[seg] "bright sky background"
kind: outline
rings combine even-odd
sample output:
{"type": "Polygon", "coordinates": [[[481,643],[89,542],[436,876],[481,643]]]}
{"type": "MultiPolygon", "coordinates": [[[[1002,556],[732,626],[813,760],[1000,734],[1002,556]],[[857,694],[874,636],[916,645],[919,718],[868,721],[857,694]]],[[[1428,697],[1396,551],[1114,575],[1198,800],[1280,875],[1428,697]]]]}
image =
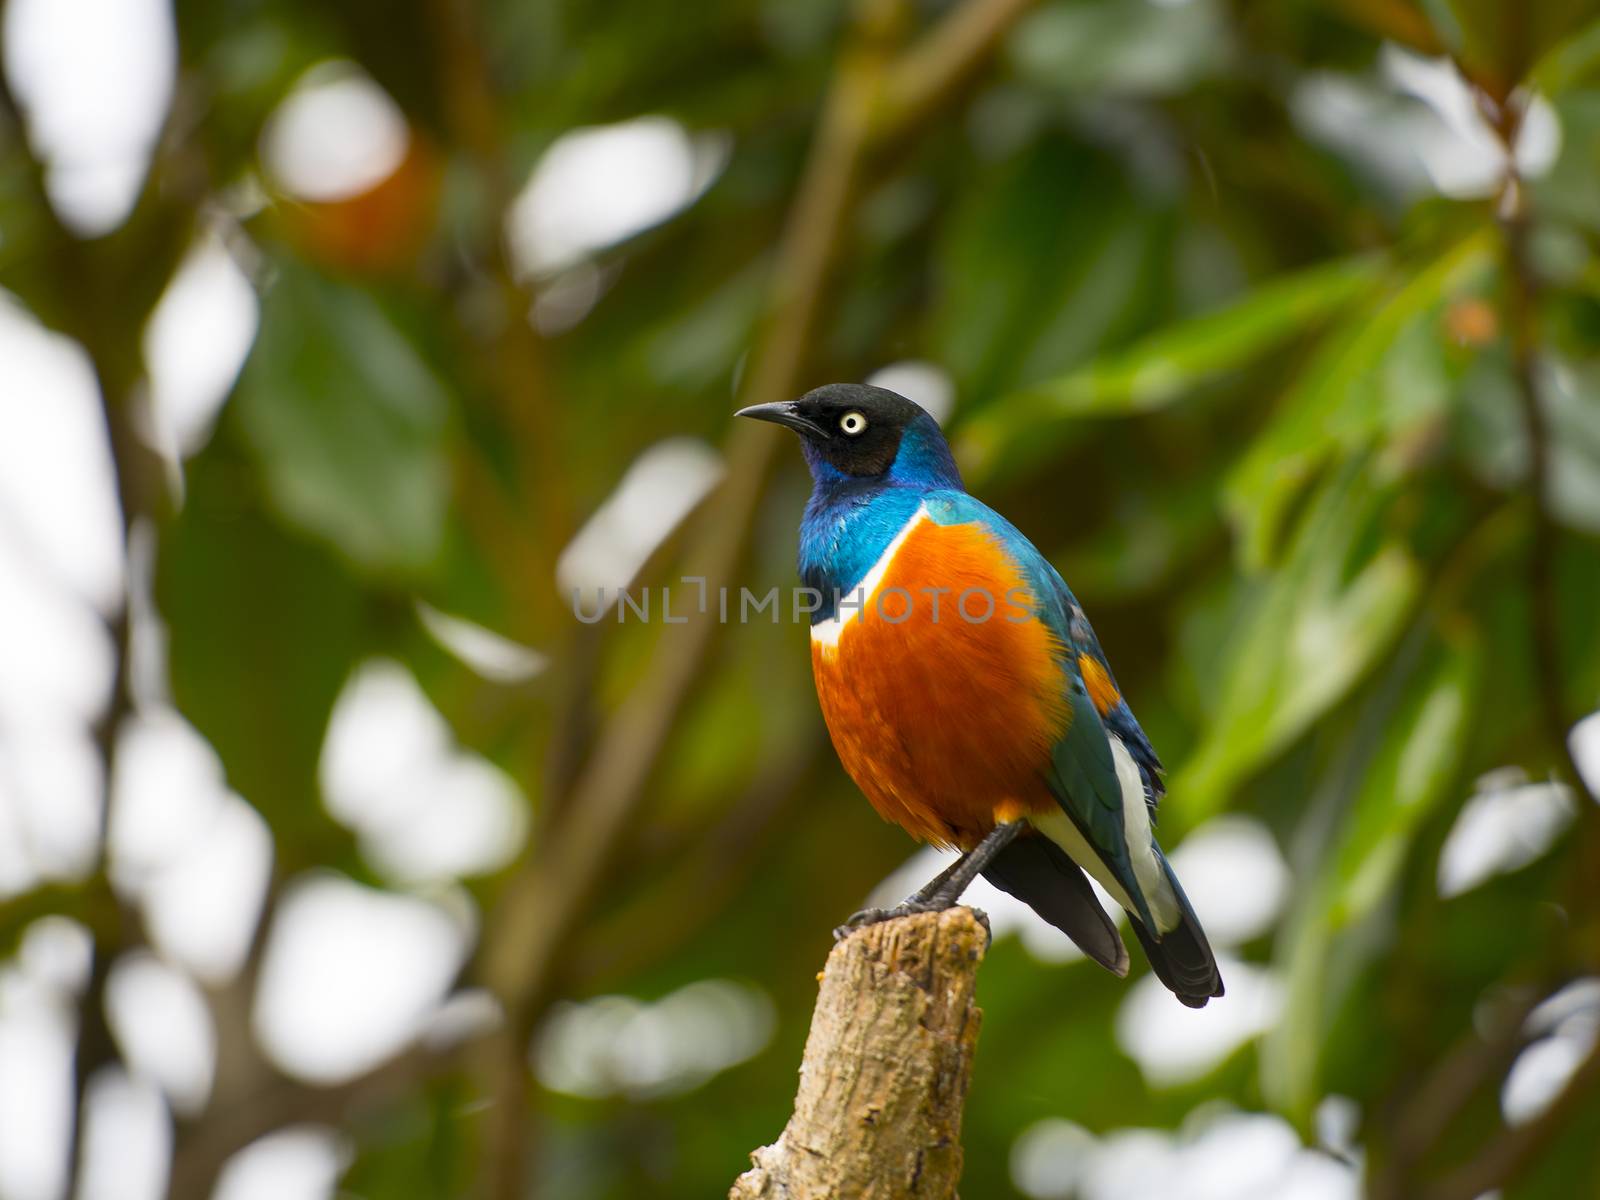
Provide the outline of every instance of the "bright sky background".
{"type": "MultiPolygon", "coordinates": [[[[283,1070],[312,1082],[346,1079],[440,1022],[450,980],[472,944],[478,916],[457,879],[502,865],[526,837],[525,805],[509,777],[459,746],[404,666],[373,660],[350,678],[330,724],[320,772],[329,808],[398,887],[379,892],[325,871],[292,882],[270,936],[252,1020],[263,1047],[283,1070]]],[[[86,869],[104,787],[87,727],[108,696],[113,651],[102,620],[122,604],[129,575],[93,372],[83,352],[0,293],[0,898],[86,869]]],[[[143,907],[153,946],[118,962],[108,990],[110,1017],[130,1069],[98,1076],[90,1093],[85,1196],[132,1200],[162,1194],[174,1114],[198,1112],[211,1088],[215,1037],[200,989],[236,971],[261,905],[272,859],[271,834],[205,742],[165,700],[159,617],[136,590],[140,712],[124,731],[108,849],[116,886],[143,907]]],[[[85,237],[116,229],[136,198],[173,92],[176,50],[167,0],[9,0],[0,45],[59,215],[85,237]]],[[[542,291],[534,319],[555,329],[581,321],[606,284],[592,256],[692,204],[728,162],[731,140],[644,114],[613,126],[573,130],[552,143],[517,198],[505,231],[517,265],[542,291]]],[[[1127,1129],[1100,1139],[1058,1120],[1020,1132],[1011,1164],[1017,1186],[1033,1197],[1337,1200],[1357,1194],[1355,1173],[1305,1149],[1277,1117],[1206,1108],[1176,1133],[1127,1129]]],[[[545,1085],[577,1095],[653,1096],[690,1089],[763,1049],[772,1034],[772,1002],[749,985],[709,978],[659,998],[604,996],[557,1008],[529,1055],[545,1085]]],[[[88,938],[69,920],[41,920],[0,973],[0,1194],[10,1200],[54,1200],[61,1187],[69,1099],[70,1001],[88,971],[88,938]]],[[[1313,80],[1295,105],[1304,128],[1405,187],[1474,197],[1497,172],[1492,144],[1451,68],[1390,49],[1373,78],[1313,80]],[[1361,118],[1405,96],[1421,100],[1404,123],[1361,118]]],[[[154,444],[176,464],[204,446],[254,337],[260,308],[242,233],[219,220],[198,239],[147,329],[154,444]]],[[[261,153],[272,186],[308,200],[352,195],[382,179],[403,159],[410,135],[395,103],[353,63],[328,61],[306,72],[267,129],[261,153]]],[[[622,586],[723,470],[714,448],[683,437],[646,450],[561,556],[561,583],[584,589],[622,586]]],[[[1228,1003],[1186,1010],[1148,976],[1129,989],[1116,1025],[1117,1041],[1157,1088],[1196,1078],[1275,1020],[1283,984],[1270,970],[1227,960],[1228,1003]]],[[[1222,954],[1269,929],[1287,900],[1289,870],[1267,830],[1249,818],[1224,816],[1197,830],[1173,856],[1222,954]]],[[[1439,889],[1453,895],[1537,857],[1574,816],[1569,794],[1512,772],[1485,778],[1465,808],[1439,862],[1439,889]]],[[[264,1139],[231,1163],[216,1194],[223,1200],[306,1200],[331,1196],[350,1149],[335,1132],[304,1126],[264,1139]]],[[[1596,1037],[1591,979],[1535,1014],[1537,1039],[1505,1083],[1505,1112],[1525,1121],[1547,1103],[1596,1037]]],[[[525,678],[544,666],[536,652],[429,608],[418,616],[445,647],[488,678],[525,678]]],[[[968,897],[1045,963],[1082,957],[1023,906],[980,882],[968,897]]],[[[959,400],[937,364],[899,361],[871,376],[947,418],[959,400]]],[[[1553,113],[1536,103],[1517,157],[1528,174],[1548,167],[1560,138],[1553,113]]],[[[938,854],[920,852],[873,897],[896,900],[939,868],[938,854]]],[[[1589,719],[1575,748],[1600,785],[1600,718],[1589,719]]],[[[465,996],[448,1011],[484,1019],[484,997],[465,996]]],[[[1347,1130],[1354,1118],[1333,1104],[1327,1126],[1347,1130]]]]}

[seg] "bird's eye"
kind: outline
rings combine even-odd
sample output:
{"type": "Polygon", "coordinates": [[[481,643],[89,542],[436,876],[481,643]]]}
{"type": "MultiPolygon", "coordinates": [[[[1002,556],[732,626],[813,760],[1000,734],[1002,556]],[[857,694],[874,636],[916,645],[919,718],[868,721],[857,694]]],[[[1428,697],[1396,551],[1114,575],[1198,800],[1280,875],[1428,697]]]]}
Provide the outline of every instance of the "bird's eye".
{"type": "Polygon", "coordinates": [[[840,418],[839,427],[848,436],[857,436],[863,432],[867,426],[867,421],[864,415],[858,411],[849,411],[840,418]]]}

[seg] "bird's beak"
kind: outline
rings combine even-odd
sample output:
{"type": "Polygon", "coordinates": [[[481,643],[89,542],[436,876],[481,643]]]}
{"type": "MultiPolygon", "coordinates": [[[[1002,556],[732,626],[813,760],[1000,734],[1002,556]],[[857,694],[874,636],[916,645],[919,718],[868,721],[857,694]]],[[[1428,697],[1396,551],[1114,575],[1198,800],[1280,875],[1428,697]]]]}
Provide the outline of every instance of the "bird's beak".
{"type": "Polygon", "coordinates": [[[752,406],[739,410],[735,415],[779,424],[797,431],[804,435],[827,439],[830,435],[827,429],[806,417],[800,410],[798,404],[792,401],[785,401],[752,406]]]}

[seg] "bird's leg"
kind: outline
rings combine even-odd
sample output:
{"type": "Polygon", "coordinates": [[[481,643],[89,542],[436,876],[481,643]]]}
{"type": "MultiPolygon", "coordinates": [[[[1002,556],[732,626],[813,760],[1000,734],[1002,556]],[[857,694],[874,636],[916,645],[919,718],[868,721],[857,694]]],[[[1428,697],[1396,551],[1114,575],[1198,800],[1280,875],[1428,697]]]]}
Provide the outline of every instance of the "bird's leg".
{"type": "Polygon", "coordinates": [[[859,929],[884,921],[918,913],[943,911],[955,905],[964,891],[984,868],[1021,832],[1023,821],[998,824],[977,846],[941,872],[925,886],[892,908],[869,908],[856,913],[834,930],[835,940],[840,939],[859,929]]]}
{"type": "Polygon", "coordinates": [[[999,824],[970,852],[966,854],[951,868],[939,875],[912,898],[920,900],[932,911],[938,911],[954,906],[967,887],[1022,830],[1025,822],[1013,821],[999,824]]]}
{"type": "Polygon", "coordinates": [[[926,904],[940,888],[959,871],[960,871],[972,856],[973,852],[969,850],[957,858],[926,884],[906,899],[905,904],[926,904]]]}
{"type": "Polygon", "coordinates": [[[861,910],[851,916],[846,923],[835,928],[833,932],[837,941],[855,930],[898,917],[922,912],[938,910],[929,903],[937,890],[958,872],[973,854],[966,852],[937,875],[927,884],[897,905],[891,908],[874,907],[861,910]]]}

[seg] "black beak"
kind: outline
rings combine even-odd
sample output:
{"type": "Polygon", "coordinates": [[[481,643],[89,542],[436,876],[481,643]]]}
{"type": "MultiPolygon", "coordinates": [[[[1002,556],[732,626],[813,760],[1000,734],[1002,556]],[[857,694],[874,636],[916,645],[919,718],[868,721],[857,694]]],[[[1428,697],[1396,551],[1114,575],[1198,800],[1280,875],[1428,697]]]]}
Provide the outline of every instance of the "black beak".
{"type": "Polygon", "coordinates": [[[795,401],[785,401],[751,406],[740,410],[734,415],[778,424],[794,430],[804,435],[826,439],[831,436],[827,429],[803,415],[795,401]]]}

